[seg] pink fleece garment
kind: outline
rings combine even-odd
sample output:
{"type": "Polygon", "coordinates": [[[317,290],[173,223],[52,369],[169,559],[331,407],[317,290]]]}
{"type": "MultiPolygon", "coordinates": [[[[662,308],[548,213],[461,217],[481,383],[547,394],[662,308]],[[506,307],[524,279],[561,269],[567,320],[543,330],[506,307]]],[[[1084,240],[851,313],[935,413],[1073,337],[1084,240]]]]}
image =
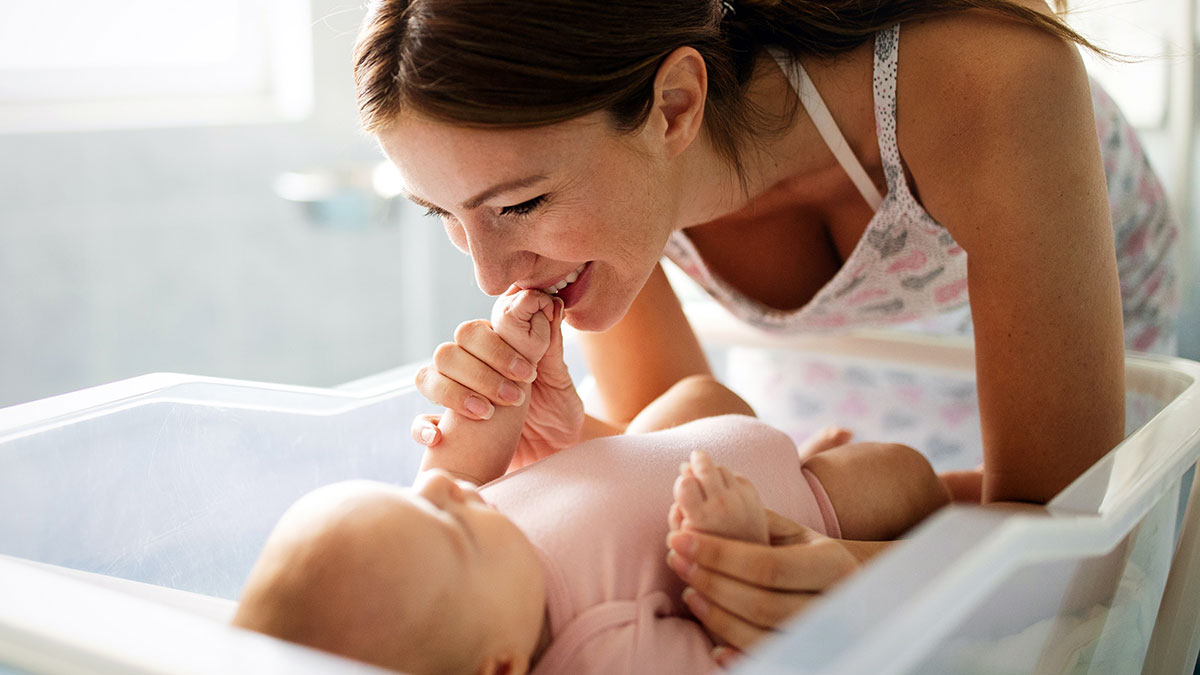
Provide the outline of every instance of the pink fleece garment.
{"type": "Polygon", "coordinates": [[[668,507],[673,503],[672,488],[680,464],[694,448],[706,450],[716,462],[746,475],[755,484],[766,507],[825,534],[837,535],[837,524],[827,498],[813,474],[801,469],[795,445],[785,434],[749,417],[733,415],[704,419],[662,432],[597,439],[577,445],[483,486],[483,498],[515,521],[540,551],[547,585],[547,608],[553,642],[532,671],[533,675],[604,673],[705,673],[719,669],[709,655],[714,645],[700,624],[691,618],[680,598],[684,585],[665,564],[668,507]]]}

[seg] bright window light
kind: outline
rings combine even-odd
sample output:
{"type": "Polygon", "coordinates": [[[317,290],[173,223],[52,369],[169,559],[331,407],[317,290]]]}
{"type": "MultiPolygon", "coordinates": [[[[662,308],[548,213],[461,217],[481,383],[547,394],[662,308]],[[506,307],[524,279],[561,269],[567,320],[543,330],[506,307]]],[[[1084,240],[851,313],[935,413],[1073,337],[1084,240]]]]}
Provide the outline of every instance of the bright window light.
{"type": "Polygon", "coordinates": [[[39,131],[265,121],[303,117],[311,105],[311,25],[307,3],[290,0],[207,0],[203,2],[165,2],[161,0],[127,0],[117,3],[82,0],[0,3],[0,132],[39,131]]]}
{"type": "Polygon", "coordinates": [[[1172,66],[1183,58],[1186,45],[1172,45],[1168,21],[1179,12],[1173,12],[1175,0],[1138,0],[1134,2],[1119,0],[1080,0],[1071,2],[1067,19],[1069,24],[1096,45],[1133,59],[1132,63],[1105,61],[1087,50],[1083,50],[1089,72],[1113,98],[1133,125],[1145,129],[1162,128],[1166,123],[1172,66]]]}

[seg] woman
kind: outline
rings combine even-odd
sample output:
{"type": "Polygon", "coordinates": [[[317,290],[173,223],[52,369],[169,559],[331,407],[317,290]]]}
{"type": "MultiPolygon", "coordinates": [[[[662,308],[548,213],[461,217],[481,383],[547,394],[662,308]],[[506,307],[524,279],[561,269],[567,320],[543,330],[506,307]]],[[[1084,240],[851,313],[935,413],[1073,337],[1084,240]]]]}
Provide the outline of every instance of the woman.
{"type": "MultiPolygon", "coordinates": [[[[418,376],[418,388],[433,402],[478,418],[523,399],[514,382],[535,380],[522,454],[526,462],[586,436],[613,432],[676,381],[709,368],[657,261],[666,253],[741,318],[768,331],[801,332],[888,325],[934,316],[970,303],[985,459],[977,486],[984,502],[1044,503],[1123,437],[1123,347],[1164,351],[1171,349],[1175,290],[1168,252],[1177,229],[1136,141],[1109,99],[1091,89],[1074,43],[1086,44],[1037,0],[825,1],[805,0],[634,2],[446,0],[386,0],[373,9],[359,38],[355,74],[363,120],[403,175],[412,200],[439,216],[454,243],[473,257],[478,285],[492,296],[513,288],[542,288],[564,299],[567,322],[588,332],[584,347],[609,419],[589,419],[561,386],[565,373],[535,371],[482,322],[465,323],[418,376]]],[[[877,551],[877,545],[828,539],[776,519],[773,547],[677,534],[669,562],[693,589],[688,602],[700,621],[735,647],[747,647],[877,551]]],[[[436,444],[436,418],[416,420],[413,437],[436,444]]]]}

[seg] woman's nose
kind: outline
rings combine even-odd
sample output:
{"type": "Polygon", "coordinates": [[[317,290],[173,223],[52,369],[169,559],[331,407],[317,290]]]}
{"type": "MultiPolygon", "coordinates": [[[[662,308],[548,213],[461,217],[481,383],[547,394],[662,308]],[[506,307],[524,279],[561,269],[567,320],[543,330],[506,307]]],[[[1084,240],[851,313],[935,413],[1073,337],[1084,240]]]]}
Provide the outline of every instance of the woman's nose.
{"type": "Polygon", "coordinates": [[[473,241],[470,252],[473,263],[477,285],[488,296],[499,296],[508,290],[511,285],[527,277],[532,268],[535,257],[532,253],[518,249],[506,244],[489,244],[476,246],[473,241]]]}

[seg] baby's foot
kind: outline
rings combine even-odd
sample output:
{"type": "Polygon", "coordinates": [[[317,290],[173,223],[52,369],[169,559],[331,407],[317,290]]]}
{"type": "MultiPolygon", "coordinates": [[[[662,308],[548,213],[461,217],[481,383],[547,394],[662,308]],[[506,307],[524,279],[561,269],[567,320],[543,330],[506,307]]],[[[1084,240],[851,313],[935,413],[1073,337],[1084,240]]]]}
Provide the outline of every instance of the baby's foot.
{"type": "Polygon", "coordinates": [[[551,322],[554,317],[554,301],[553,297],[539,290],[524,290],[511,295],[502,296],[496,303],[493,309],[492,324],[496,333],[531,363],[538,364],[548,349],[551,337],[551,322]]]}
{"type": "Polygon", "coordinates": [[[674,485],[675,504],[669,517],[673,528],[687,527],[709,533],[759,543],[769,543],[768,525],[766,511],[753,484],[742,475],[715,464],[704,451],[693,451],[689,462],[683,463],[674,485]]]}

